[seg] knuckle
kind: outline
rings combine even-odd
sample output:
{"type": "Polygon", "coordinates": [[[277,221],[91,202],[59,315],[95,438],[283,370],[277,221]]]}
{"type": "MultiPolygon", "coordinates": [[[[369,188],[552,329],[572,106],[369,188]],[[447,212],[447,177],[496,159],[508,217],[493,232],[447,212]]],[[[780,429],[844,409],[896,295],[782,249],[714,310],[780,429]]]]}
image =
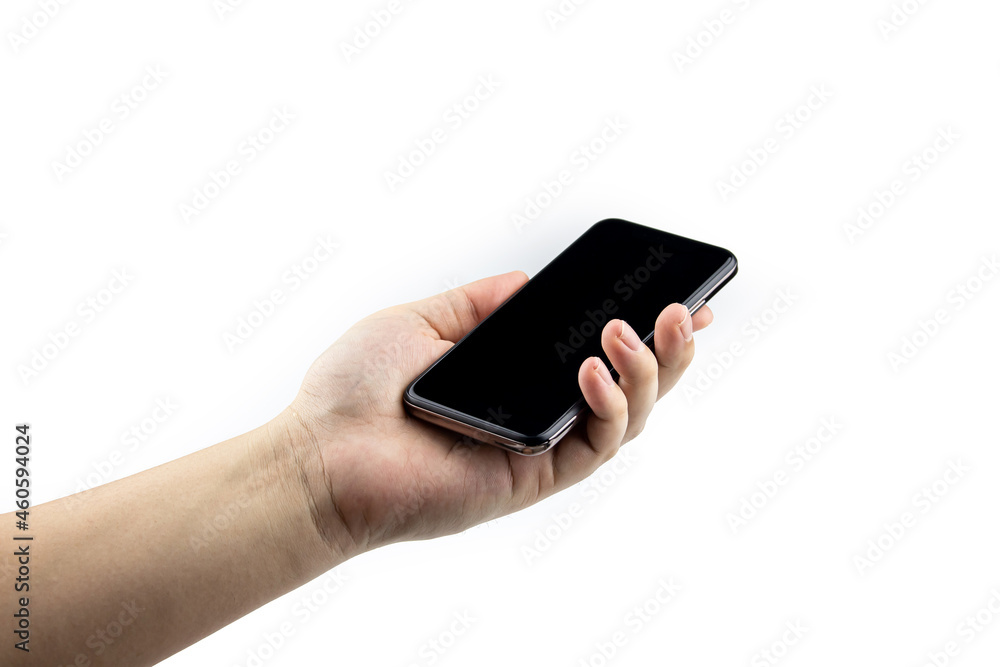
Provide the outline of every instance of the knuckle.
{"type": "Polygon", "coordinates": [[[656,356],[650,351],[641,358],[636,360],[631,366],[627,367],[622,370],[622,377],[629,385],[641,387],[649,383],[654,381],[658,373],[659,365],[656,356]]]}
{"type": "Polygon", "coordinates": [[[628,404],[623,395],[617,400],[611,411],[611,420],[616,422],[621,421],[627,422],[629,417],[628,408],[628,404]]]}

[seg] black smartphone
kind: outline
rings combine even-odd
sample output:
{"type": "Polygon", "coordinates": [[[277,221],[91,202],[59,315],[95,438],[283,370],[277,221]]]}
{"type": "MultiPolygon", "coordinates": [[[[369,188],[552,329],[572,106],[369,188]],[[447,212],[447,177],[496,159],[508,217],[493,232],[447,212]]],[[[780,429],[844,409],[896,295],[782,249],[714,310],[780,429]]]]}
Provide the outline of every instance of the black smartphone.
{"type": "Polygon", "coordinates": [[[540,454],[553,446],[567,433],[587,407],[578,384],[579,365],[588,357],[601,357],[618,379],[601,347],[603,324],[615,318],[627,321],[646,344],[652,346],[655,321],[662,309],[674,302],[684,303],[693,314],[737,273],[737,258],[725,249],[619,219],[609,219],[596,223],[411,383],[404,394],[404,402],[412,415],[472,438],[526,455],[540,454]]]}

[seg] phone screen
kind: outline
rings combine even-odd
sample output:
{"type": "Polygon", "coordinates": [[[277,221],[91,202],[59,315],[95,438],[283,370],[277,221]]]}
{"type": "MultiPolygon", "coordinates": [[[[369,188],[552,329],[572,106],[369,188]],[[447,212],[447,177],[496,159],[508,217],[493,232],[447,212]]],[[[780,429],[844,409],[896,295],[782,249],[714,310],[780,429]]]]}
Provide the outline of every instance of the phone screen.
{"type": "Polygon", "coordinates": [[[612,319],[625,319],[643,340],[653,333],[657,316],[668,304],[688,301],[735,258],[724,249],[620,220],[607,220],[594,225],[437,362],[413,385],[413,392],[421,398],[523,435],[544,434],[583,398],[578,383],[578,368],[587,357],[599,356],[610,366],[601,346],[602,327],[612,319]]]}

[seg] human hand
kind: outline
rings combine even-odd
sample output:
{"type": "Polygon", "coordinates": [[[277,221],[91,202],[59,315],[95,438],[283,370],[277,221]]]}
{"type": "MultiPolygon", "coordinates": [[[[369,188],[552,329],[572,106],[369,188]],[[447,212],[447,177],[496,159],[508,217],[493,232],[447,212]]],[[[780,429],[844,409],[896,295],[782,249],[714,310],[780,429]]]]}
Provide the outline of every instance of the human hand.
{"type": "Polygon", "coordinates": [[[341,559],[393,542],[446,535],[525,508],[584,479],[616,454],[620,446],[640,433],[655,402],[676,384],[694,355],[693,332],[708,326],[714,316],[706,305],[691,318],[683,305],[673,304],[663,310],[655,323],[654,354],[622,320],[608,321],[602,333],[602,347],[621,378],[614,384],[606,365],[596,357],[585,360],[579,370],[580,387],[591,410],[555,447],[538,456],[526,457],[475,441],[409,416],[401,399],[407,385],[528,280],[520,271],[481,280],[426,299],[382,310],[358,322],[314,362],[291,406],[277,419],[290,435],[312,500],[312,515],[319,531],[341,559]]]}

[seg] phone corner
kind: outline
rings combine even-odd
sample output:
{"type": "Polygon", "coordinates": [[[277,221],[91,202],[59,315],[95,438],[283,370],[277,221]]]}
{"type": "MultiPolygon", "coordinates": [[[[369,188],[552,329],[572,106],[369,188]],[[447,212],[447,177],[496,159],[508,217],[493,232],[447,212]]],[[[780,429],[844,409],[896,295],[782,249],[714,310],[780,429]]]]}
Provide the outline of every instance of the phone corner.
{"type": "Polygon", "coordinates": [[[415,390],[415,386],[419,378],[409,383],[403,393],[403,402],[406,407],[411,409],[420,407],[421,400],[415,390]]]}
{"type": "Polygon", "coordinates": [[[541,433],[533,436],[522,436],[521,442],[525,449],[520,453],[530,456],[542,454],[556,446],[572,429],[583,414],[582,410],[576,409],[572,417],[558,423],[541,433]]]}
{"type": "Polygon", "coordinates": [[[738,273],[739,265],[738,259],[735,254],[731,251],[727,249],[723,248],[723,249],[727,254],[727,260],[724,268],[731,271],[732,276],[734,276],[738,273]]]}
{"type": "Polygon", "coordinates": [[[621,218],[613,217],[609,218],[605,218],[591,225],[588,229],[588,231],[595,231],[603,227],[616,226],[624,224],[626,225],[635,224],[621,218]]]}

